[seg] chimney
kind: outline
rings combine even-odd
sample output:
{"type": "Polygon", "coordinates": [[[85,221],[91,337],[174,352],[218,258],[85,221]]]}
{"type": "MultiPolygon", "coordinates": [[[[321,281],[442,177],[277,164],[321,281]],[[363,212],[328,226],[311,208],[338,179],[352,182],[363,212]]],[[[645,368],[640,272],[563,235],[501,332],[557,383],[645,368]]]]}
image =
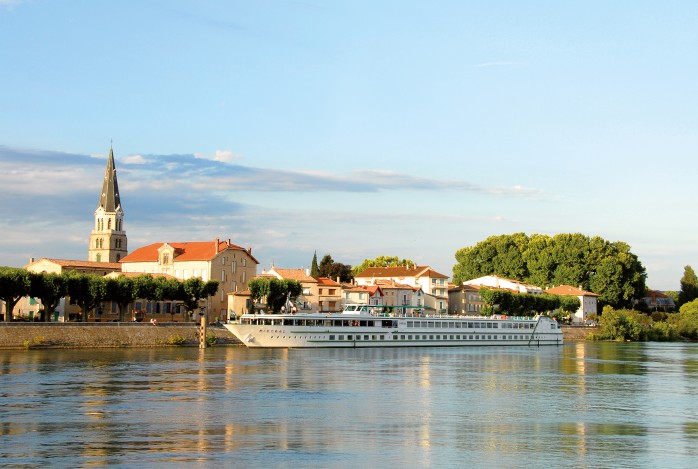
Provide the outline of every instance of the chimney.
{"type": "Polygon", "coordinates": [[[218,237],[215,240],[215,254],[218,254],[219,252],[219,245],[220,241],[218,237]]]}
{"type": "Polygon", "coordinates": [[[227,247],[230,247],[231,245],[231,241],[230,237],[227,241],[227,247]]]}

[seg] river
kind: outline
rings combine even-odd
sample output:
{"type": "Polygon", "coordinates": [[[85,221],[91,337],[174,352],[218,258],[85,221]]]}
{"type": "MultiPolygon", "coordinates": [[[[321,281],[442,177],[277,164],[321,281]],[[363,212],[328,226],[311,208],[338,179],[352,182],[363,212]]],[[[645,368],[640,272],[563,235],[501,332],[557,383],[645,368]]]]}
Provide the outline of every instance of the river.
{"type": "Polygon", "coordinates": [[[698,344],[576,342],[559,347],[276,350],[250,350],[243,347],[128,349],[34,350],[0,351],[0,453],[2,463],[15,467],[279,467],[283,468],[528,467],[694,467],[698,456],[698,344]]]}

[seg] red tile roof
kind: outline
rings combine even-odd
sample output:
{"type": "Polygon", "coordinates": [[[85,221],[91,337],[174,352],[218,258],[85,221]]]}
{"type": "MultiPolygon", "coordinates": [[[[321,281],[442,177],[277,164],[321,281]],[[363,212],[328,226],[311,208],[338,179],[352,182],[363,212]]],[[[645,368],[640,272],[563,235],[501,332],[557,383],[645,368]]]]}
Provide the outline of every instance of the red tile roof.
{"type": "Polygon", "coordinates": [[[314,277],[317,282],[319,286],[329,286],[340,287],[342,286],[338,283],[329,278],[323,277],[314,277]]]}
{"type": "MultiPolygon", "coordinates": [[[[174,262],[185,261],[192,261],[209,260],[214,259],[221,252],[227,250],[236,250],[246,252],[258,265],[258,261],[252,256],[251,252],[241,247],[225,241],[214,240],[216,241],[194,242],[168,242],[167,244],[173,247],[176,253],[174,262]]],[[[158,249],[166,243],[158,242],[137,249],[121,259],[121,263],[136,262],[154,262],[158,260],[158,249]]]]}
{"type": "Polygon", "coordinates": [[[410,277],[449,278],[447,276],[437,272],[428,266],[397,266],[395,267],[370,267],[365,269],[354,277],[369,278],[399,278],[410,277]]]}
{"type": "Polygon", "coordinates": [[[317,283],[317,280],[310,276],[306,274],[303,269],[283,269],[274,267],[271,269],[284,279],[296,280],[300,282],[313,283],[317,283]]]}
{"type": "Polygon", "coordinates": [[[598,297],[599,295],[592,292],[587,291],[567,285],[560,285],[560,286],[549,288],[544,291],[547,293],[558,295],[585,296],[591,296],[598,297]]]}

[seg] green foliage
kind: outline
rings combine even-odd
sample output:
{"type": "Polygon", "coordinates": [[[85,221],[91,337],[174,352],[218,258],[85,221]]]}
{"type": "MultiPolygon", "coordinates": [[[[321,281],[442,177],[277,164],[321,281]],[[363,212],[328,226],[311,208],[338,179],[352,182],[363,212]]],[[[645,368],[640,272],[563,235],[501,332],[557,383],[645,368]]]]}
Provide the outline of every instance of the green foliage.
{"type": "Polygon", "coordinates": [[[325,277],[334,280],[338,278],[340,282],[350,283],[353,279],[351,266],[335,262],[329,254],[328,254],[323,257],[320,263],[318,270],[318,275],[312,277],[325,277]]]}
{"type": "Polygon", "coordinates": [[[29,276],[31,285],[29,295],[33,297],[39,298],[44,309],[43,318],[45,322],[49,322],[51,314],[55,311],[61,300],[67,293],[67,280],[65,276],[53,273],[37,273],[29,272],[29,276]]]}
{"type": "Polygon", "coordinates": [[[459,249],[455,254],[457,263],[453,268],[453,282],[459,284],[464,281],[488,275],[496,275],[519,280],[544,287],[563,284],[579,286],[600,295],[600,302],[618,307],[626,306],[645,295],[645,269],[626,243],[607,241],[599,237],[590,238],[579,233],[571,234],[559,234],[553,237],[537,234],[529,237],[522,232],[509,235],[492,236],[474,246],[459,249]]]}
{"type": "Polygon", "coordinates": [[[289,296],[291,302],[294,302],[298,296],[302,295],[302,286],[298,281],[287,279],[282,280],[275,278],[258,277],[253,279],[248,282],[248,287],[251,294],[251,298],[253,302],[259,302],[265,299],[267,306],[271,312],[279,312],[286,302],[287,296],[289,296]]]}
{"type": "MultiPolygon", "coordinates": [[[[200,277],[192,277],[182,282],[179,287],[179,298],[185,305],[187,311],[192,312],[198,308],[200,300],[216,294],[218,289],[219,281],[211,280],[204,282],[200,277]]],[[[153,295],[156,295],[157,290],[154,285],[153,291],[153,295]]]]}
{"type": "Polygon", "coordinates": [[[316,277],[320,276],[320,272],[317,260],[317,254],[315,251],[312,260],[310,276],[315,277],[316,277]]]}
{"type": "Polygon", "coordinates": [[[106,296],[106,280],[104,277],[92,274],[87,274],[74,271],[66,273],[67,289],[67,293],[78,305],[81,309],[82,313],[82,321],[87,322],[88,313],[94,309],[106,296]]]}
{"type": "Polygon", "coordinates": [[[687,265],[684,269],[684,274],[680,281],[681,288],[678,295],[678,305],[679,307],[698,298],[698,277],[691,266],[687,265]]]}
{"type": "Polygon", "coordinates": [[[115,278],[110,278],[106,280],[106,293],[105,298],[106,300],[115,302],[119,308],[119,321],[124,321],[128,306],[131,303],[136,299],[136,280],[130,277],[121,275],[115,278]]]}
{"type": "Polygon", "coordinates": [[[187,339],[178,334],[174,334],[169,336],[166,342],[169,345],[178,346],[182,346],[186,344],[187,343],[187,339]]]}
{"type": "Polygon", "coordinates": [[[478,291],[485,305],[483,309],[483,314],[492,314],[496,313],[517,316],[532,316],[538,313],[550,312],[559,309],[569,313],[576,311],[580,307],[579,299],[575,297],[547,294],[537,294],[515,293],[506,290],[483,287],[478,291]]]}
{"type": "Polygon", "coordinates": [[[677,334],[687,339],[698,340],[698,299],[697,299],[690,302],[683,304],[679,310],[679,314],[673,314],[669,317],[669,321],[673,324],[676,329],[677,334]]]}
{"type": "Polygon", "coordinates": [[[212,347],[216,345],[217,341],[216,336],[212,333],[208,333],[205,340],[208,347],[212,347]]]}
{"type": "Polygon", "coordinates": [[[354,277],[369,267],[386,267],[409,266],[415,265],[414,261],[407,259],[400,259],[396,256],[379,256],[374,259],[366,259],[360,264],[351,268],[351,273],[354,277]]]}
{"type": "Polygon", "coordinates": [[[0,300],[4,301],[6,307],[5,322],[10,322],[12,318],[12,314],[15,307],[21,298],[28,295],[31,288],[31,283],[29,274],[25,269],[9,267],[0,267],[0,300]]]}
{"type": "Polygon", "coordinates": [[[638,313],[631,310],[616,310],[609,306],[605,306],[603,310],[600,321],[601,327],[599,338],[603,340],[630,341],[634,341],[643,340],[646,336],[638,319],[638,313]]]}

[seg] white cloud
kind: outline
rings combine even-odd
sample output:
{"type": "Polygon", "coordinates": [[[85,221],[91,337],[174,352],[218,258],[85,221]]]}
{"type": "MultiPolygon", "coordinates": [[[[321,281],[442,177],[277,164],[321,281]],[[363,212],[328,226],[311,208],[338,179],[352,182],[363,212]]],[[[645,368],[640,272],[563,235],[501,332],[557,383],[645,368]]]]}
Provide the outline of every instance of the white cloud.
{"type": "Polygon", "coordinates": [[[234,153],[230,150],[216,150],[213,155],[209,155],[198,153],[194,154],[195,158],[199,159],[203,159],[221,162],[228,163],[242,159],[241,156],[234,153]]]}
{"type": "Polygon", "coordinates": [[[122,159],[122,161],[126,164],[135,164],[139,165],[147,163],[146,159],[141,155],[132,155],[122,159]]]}

